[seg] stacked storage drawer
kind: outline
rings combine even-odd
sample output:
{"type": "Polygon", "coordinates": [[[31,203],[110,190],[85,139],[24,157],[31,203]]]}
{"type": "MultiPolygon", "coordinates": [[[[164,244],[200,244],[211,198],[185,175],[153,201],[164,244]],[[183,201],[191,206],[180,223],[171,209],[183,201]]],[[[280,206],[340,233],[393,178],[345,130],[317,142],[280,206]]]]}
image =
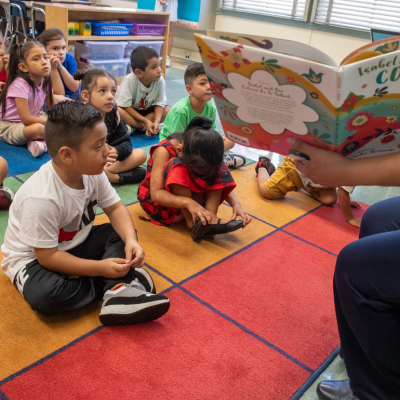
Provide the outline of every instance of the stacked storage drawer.
{"type": "Polygon", "coordinates": [[[160,54],[161,50],[161,48],[164,42],[162,41],[128,41],[126,46],[125,49],[125,58],[128,62],[126,73],[129,74],[131,71],[132,73],[131,69],[130,56],[133,50],[139,46],[144,46],[152,48],[158,53],[156,54],[160,54]]]}
{"type": "Polygon", "coordinates": [[[76,58],[79,62],[79,69],[84,71],[89,69],[96,68],[104,70],[108,72],[115,77],[125,77],[129,62],[129,59],[124,59],[125,49],[128,43],[125,41],[120,41],[116,42],[112,41],[77,41],[75,50],[76,58]]]}

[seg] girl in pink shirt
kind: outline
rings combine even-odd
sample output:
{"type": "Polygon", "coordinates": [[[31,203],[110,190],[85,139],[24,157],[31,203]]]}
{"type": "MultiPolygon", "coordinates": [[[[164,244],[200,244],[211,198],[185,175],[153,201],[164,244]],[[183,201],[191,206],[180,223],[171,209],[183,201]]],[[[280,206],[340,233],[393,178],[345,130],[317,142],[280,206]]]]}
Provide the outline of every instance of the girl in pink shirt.
{"type": "Polygon", "coordinates": [[[33,40],[22,45],[17,44],[12,47],[10,53],[9,72],[5,86],[0,96],[0,140],[13,145],[22,145],[27,144],[28,149],[36,158],[48,150],[44,140],[44,127],[46,120],[46,114],[39,112],[45,100],[49,108],[53,105],[52,84],[50,73],[50,61],[43,45],[33,40]]]}

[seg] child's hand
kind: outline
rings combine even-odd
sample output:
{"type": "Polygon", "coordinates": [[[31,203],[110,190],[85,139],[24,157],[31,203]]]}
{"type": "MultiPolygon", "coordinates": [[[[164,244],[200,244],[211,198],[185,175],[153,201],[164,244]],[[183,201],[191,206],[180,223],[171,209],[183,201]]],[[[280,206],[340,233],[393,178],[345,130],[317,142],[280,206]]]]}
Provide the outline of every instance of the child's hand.
{"type": "Polygon", "coordinates": [[[211,213],[194,200],[190,200],[187,210],[191,213],[193,222],[195,224],[198,218],[202,221],[203,225],[207,225],[206,224],[208,220],[208,223],[211,223],[212,217],[211,213]]]}
{"type": "Polygon", "coordinates": [[[233,206],[233,208],[231,220],[235,220],[239,215],[242,218],[243,222],[243,228],[251,222],[251,218],[245,210],[243,210],[240,204],[237,204],[233,206]]]}
{"type": "Polygon", "coordinates": [[[99,261],[98,274],[103,277],[110,278],[117,278],[122,277],[126,275],[130,269],[130,263],[123,259],[119,258],[110,258],[99,261]]]}
{"type": "Polygon", "coordinates": [[[146,131],[146,135],[151,137],[156,135],[158,132],[159,131],[155,132],[154,127],[154,123],[148,120],[144,123],[146,131]]]}
{"type": "Polygon", "coordinates": [[[349,223],[354,226],[360,228],[361,222],[361,218],[355,217],[351,218],[353,219],[348,220],[349,223]]]}
{"type": "Polygon", "coordinates": [[[353,199],[350,199],[350,203],[351,207],[357,208],[358,209],[362,208],[362,207],[361,203],[353,199]]]}
{"type": "Polygon", "coordinates": [[[49,59],[51,67],[51,70],[55,70],[58,69],[59,65],[59,60],[57,56],[53,55],[49,55],[49,59]]]}
{"type": "Polygon", "coordinates": [[[143,266],[144,265],[144,261],[145,253],[143,249],[138,243],[137,241],[133,240],[129,241],[125,244],[126,259],[126,261],[130,266],[139,268],[143,266]]]}
{"type": "Polygon", "coordinates": [[[166,2],[166,0],[159,0],[162,5],[164,5],[166,2]]]}
{"type": "Polygon", "coordinates": [[[106,168],[114,164],[117,160],[118,155],[118,151],[113,147],[106,144],[106,145],[110,152],[107,158],[106,168]]]}

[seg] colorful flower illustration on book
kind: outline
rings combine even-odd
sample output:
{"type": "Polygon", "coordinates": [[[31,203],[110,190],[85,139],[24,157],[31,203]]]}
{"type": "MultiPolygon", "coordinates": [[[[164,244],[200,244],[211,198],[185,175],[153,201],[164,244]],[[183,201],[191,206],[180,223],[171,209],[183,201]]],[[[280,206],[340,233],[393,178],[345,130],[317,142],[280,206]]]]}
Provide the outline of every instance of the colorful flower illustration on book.
{"type": "Polygon", "coordinates": [[[234,120],[238,117],[237,116],[234,109],[232,108],[228,108],[227,106],[223,106],[219,108],[223,111],[223,112],[225,116],[229,116],[230,117],[234,120]]]}
{"type": "Polygon", "coordinates": [[[295,84],[296,82],[295,78],[290,76],[286,76],[285,78],[287,82],[287,83],[291,84],[295,84]]]}
{"type": "Polygon", "coordinates": [[[209,58],[213,60],[215,60],[210,63],[210,67],[213,68],[220,67],[221,71],[224,73],[225,73],[224,60],[223,58],[220,58],[220,56],[210,50],[209,58]]]}
{"type": "Polygon", "coordinates": [[[248,135],[254,135],[255,133],[255,132],[251,127],[250,125],[246,125],[240,124],[237,126],[240,130],[240,131],[248,135]]]}
{"type": "Polygon", "coordinates": [[[383,144],[387,144],[391,142],[396,139],[395,138],[394,135],[390,135],[386,136],[382,138],[381,139],[381,143],[383,144]]]}
{"type": "Polygon", "coordinates": [[[311,137],[312,138],[312,142],[323,146],[327,148],[328,148],[334,144],[329,140],[327,139],[330,139],[330,135],[328,133],[324,133],[320,135],[318,135],[318,129],[313,129],[313,131],[308,131],[307,135],[311,137]]]}
{"type": "Polygon", "coordinates": [[[357,104],[358,102],[362,100],[365,96],[361,95],[357,95],[352,92],[351,91],[343,103],[342,106],[336,109],[337,112],[344,112],[351,113],[351,112],[357,104]]]}
{"type": "Polygon", "coordinates": [[[243,45],[238,45],[238,46],[226,51],[222,51],[219,53],[228,59],[228,60],[232,62],[233,67],[236,69],[240,68],[241,63],[242,64],[246,64],[246,65],[251,63],[248,59],[244,58],[244,57],[241,52],[241,49],[243,49],[243,45]]]}
{"type": "Polygon", "coordinates": [[[373,119],[374,115],[375,114],[370,114],[366,111],[361,113],[357,113],[354,117],[349,119],[347,122],[346,129],[351,132],[351,131],[359,129],[359,127],[364,125],[366,124],[373,119]]]}
{"type": "Polygon", "coordinates": [[[225,98],[223,95],[223,89],[227,88],[227,85],[216,82],[212,80],[209,81],[210,85],[210,88],[213,94],[214,95],[218,98],[222,100],[225,100],[225,98]]]}
{"type": "Polygon", "coordinates": [[[280,67],[277,63],[279,61],[275,59],[271,59],[265,60],[265,59],[263,56],[262,59],[261,65],[263,65],[267,72],[271,72],[274,73],[275,71],[275,69],[281,69],[281,65],[280,67]]]}
{"type": "Polygon", "coordinates": [[[375,49],[375,52],[379,52],[383,54],[389,53],[395,51],[399,49],[399,41],[394,41],[396,42],[385,43],[385,44],[380,46],[375,49]]]}
{"type": "Polygon", "coordinates": [[[393,116],[388,116],[386,120],[387,123],[392,123],[396,121],[397,121],[397,116],[395,116],[391,115],[393,116]]]}
{"type": "Polygon", "coordinates": [[[313,92],[309,92],[310,96],[314,99],[318,99],[319,97],[319,95],[317,93],[313,92]]]}
{"type": "Polygon", "coordinates": [[[315,84],[317,84],[321,83],[322,79],[323,73],[319,73],[317,74],[310,68],[308,74],[302,74],[302,76],[303,76],[311,82],[315,84]]]}

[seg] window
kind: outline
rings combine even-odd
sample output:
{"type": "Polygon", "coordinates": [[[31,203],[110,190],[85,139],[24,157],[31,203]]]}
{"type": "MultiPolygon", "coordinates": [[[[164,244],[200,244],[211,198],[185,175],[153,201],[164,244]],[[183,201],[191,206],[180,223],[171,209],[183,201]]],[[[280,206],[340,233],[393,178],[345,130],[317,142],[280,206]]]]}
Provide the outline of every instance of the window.
{"type": "Polygon", "coordinates": [[[308,9],[309,0],[222,0],[222,9],[229,10],[266,15],[298,20],[306,20],[306,12],[308,9]]]}
{"type": "Polygon", "coordinates": [[[400,31],[400,0],[315,0],[316,4],[313,22],[326,25],[346,27],[363,30],[368,30],[372,28],[400,31]]]}

